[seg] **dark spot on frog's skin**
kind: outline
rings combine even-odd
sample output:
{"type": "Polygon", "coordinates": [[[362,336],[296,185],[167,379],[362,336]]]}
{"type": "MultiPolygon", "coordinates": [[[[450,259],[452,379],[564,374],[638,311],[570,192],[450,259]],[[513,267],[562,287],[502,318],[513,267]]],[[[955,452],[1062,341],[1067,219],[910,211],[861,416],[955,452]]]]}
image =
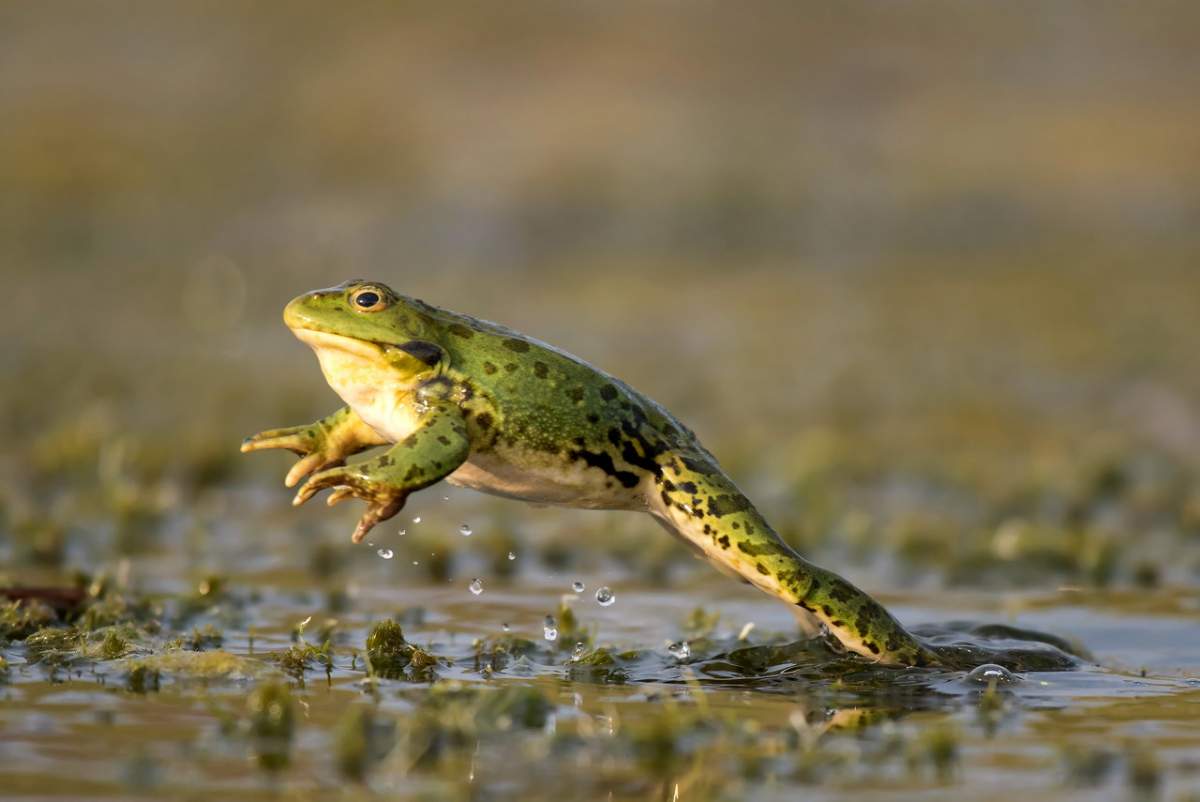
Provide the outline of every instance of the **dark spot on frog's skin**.
{"type": "Polygon", "coordinates": [[[509,372],[514,372],[518,370],[518,365],[515,363],[507,363],[505,366],[505,370],[509,372]]]}
{"type": "Polygon", "coordinates": [[[756,531],[752,523],[751,524],[748,520],[745,525],[745,529],[747,533],[752,535],[756,531]]]}
{"type": "Polygon", "coordinates": [[[680,458],[684,465],[691,471],[704,475],[717,475],[719,472],[714,465],[706,461],[685,457],[680,458]]]}
{"type": "Polygon", "coordinates": [[[784,550],[781,546],[774,542],[769,541],[761,543],[757,543],[742,540],[737,543],[738,549],[749,556],[753,556],[774,555],[779,554],[784,550]]]}
{"type": "Polygon", "coordinates": [[[736,530],[740,529],[740,523],[736,521],[732,523],[732,528],[736,530]]]}
{"type": "Polygon", "coordinates": [[[452,323],[447,328],[452,334],[465,339],[469,339],[473,337],[475,333],[472,329],[460,323],[452,323]]]}
{"type": "Polygon", "coordinates": [[[621,456],[626,462],[643,469],[655,476],[661,475],[662,467],[657,462],[656,457],[664,451],[663,447],[656,443],[650,443],[635,431],[631,435],[628,427],[625,432],[632,438],[623,446],[621,456]],[[635,445],[640,447],[640,452],[634,447],[635,445]]]}
{"type": "Polygon", "coordinates": [[[376,464],[380,467],[388,467],[393,464],[393,460],[390,456],[384,455],[379,457],[376,464]]]}
{"type": "MultiPolygon", "coordinates": [[[[836,579],[831,581],[830,587],[828,591],[829,598],[835,601],[844,603],[853,599],[855,595],[852,589],[842,580],[836,579]]],[[[816,579],[813,583],[814,589],[816,586],[816,579]]]]}
{"type": "Polygon", "coordinates": [[[864,641],[863,644],[869,651],[876,655],[880,653],[879,647],[873,642],[869,641],[864,641]]]}
{"type": "Polygon", "coordinates": [[[574,387],[567,390],[567,396],[576,402],[582,402],[584,398],[584,388],[580,386],[581,387],[574,387]]]}
{"type": "Polygon", "coordinates": [[[503,340],[503,345],[510,350],[520,353],[524,353],[530,350],[529,344],[523,340],[512,338],[503,340]]]}
{"type": "Polygon", "coordinates": [[[828,605],[823,605],[822,610],[825,616],[832,618],[833,614],[832,608],[828,605]]]}
{"type": "Polygon", "coordinates": [[[483,369],[486,374],[491,375],[497,372],[498,368],[491,362],[485,361],[483,364],[483,369]]]}
{"type": "Polygon", "coordinates": [[[418,340],[413,340],[397,346],[402,351],[417,359],[428,366],[433,366],[440,362],[442,354],[441,348],[432,343],[418,340]]]}
{"type": "Polygon", "coordinates": [[[679,488],[685,493],[694,495],[699,491],[695,482],[687,481],[679,484],[679,488]]]}
{"type": "Polygon", "coordinates": [[[618,393],[615,387],[610,384],[606,384],[600,388],[599,395],[606,401],[611,401],[617,398],[618,393]]]}
{"type": "Polygon", "coordinates": [[[584,437],[576,437],[573,441],[576,445],[581,447],[585,445],[586,441],[584,437]]]}
{"type": "Polygon", "coordinates": [[[661,496],[664,506],[669,508],[672,504],[671,499],[669,495],[666,491],[661,492],[661,496]]]}
{"type": "Polygon", "coordinates": [[[730,540],[728,535],[722,535],[718,540],[719,546],[720,544],[722,548],[727,549],[730,547],[730,540]]]}
{"type": "Polygon", "coordinates": [[[594,413],[589,413],[587,416],[588,423],[597,424],[600,420],[599,416],[594,413]]]}
{"type": "Polygon", "coordinates": [[[769,575],[769,570],[764,566],[760,562],[755,564],[756,569],[760,574],[765,575],[769,575]]]}
{"type": "Polygon", "coordinates": [[[620,447],[622,441],[620,433],[618,429],[613,427],[608,430],[607,435],[609,442],[616,447],[620,447]]]}
{"type": "Polygon", "coordinates": [[[664,492],[670,492],[675,491],[676,487],[673,482],[668,479],[662,479],[661,483],[664,492]]]}
{"type": "Polygon", "coordinates": [[[748,499],[740,494],[722,494],[708,498],[708,513],[716,517],[722,517],[749,509],[751,505],[748,499]]]}
{"type": "Polygon", "coordinates": [[[437,437],[438,442],[446,446],[450,445],[450,440],[442,434],[437,437]]]}
{"type": "Polygon", "coordinates": [[[831,627],[839,628],[844,626],[844,622],[840,619],[833,619],[829,622],[831,627]]]}
{"type": "Polygon", "coordinates": [[[417,465],[412,465],[402,480],[407,482],[417,478],[420,478],[424,476],[424,469],[417,465]]]}
{"type": "Polygon", "coordinates": [[[537,360],[534,364],[534,373],[537,378],[542,379],[547,378],[549,371],[549,367],[543,362],[537,360]]]}
{"type": "Polygon", "coordinates": [[[492,415],[486,412],[480,412],[475,419],[476,423],[481,429],[486,430],[492,426],[493,420],[492,415]]]}
{"type": "Polygon", "coordinates": [[[631,472],[617,469],[611,456],[605,453],[599,453],[580,449],[568,452],[568,458],[581,460],[590,467],[598,468],[614,478],[627,488],[634,488],[639,482],[637,475],[631,472]]]}
{"type": "MultiPolygon", "coordinates": [[[[430,315],[421,311],[418,315],[419,319],[428,326],[434,326],[436,323],[435,319],[430,315]]],[[[413,299],[414,302],[419,304],[422,303],[419,299],[413,299]]],[[[425,306],[428,307],[427,303],[425,306]]]]}

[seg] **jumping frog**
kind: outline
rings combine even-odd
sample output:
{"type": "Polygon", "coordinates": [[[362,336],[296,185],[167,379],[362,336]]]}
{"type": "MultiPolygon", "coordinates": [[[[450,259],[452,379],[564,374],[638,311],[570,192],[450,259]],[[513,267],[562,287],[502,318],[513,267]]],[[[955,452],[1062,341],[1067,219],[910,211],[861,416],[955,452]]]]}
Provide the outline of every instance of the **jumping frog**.
{"type": "Polygon", "coordinates": [[[266,431],[246,439],[242,452],[284,447],[301,456],[284,480],[290,488],[308,476],[292,501],[297,506],[328,487],[330,506],[353,496],[368,504],[352,536],[357,543],[377,524],[399,513],[410,494],[441,481],[489,493],[542,504],[645,512],[720,569],[789,604],[810,634],[825,629],[848,650],[885,665],[931,665],[939,660],[875,600],[838,575],[808,562],[787,546],[692,433],[663,407],[606,373],[565,352],[497,324],[438,308],[372,281],[352,280],[336,287],[310,292],[292,300],[284,309],[284,323],[317,354],[325,379],[347,405],[313,424],[266,431]],[[371,459],[347,466],[345,458],[378,445],[387,449],[371,459]]]}

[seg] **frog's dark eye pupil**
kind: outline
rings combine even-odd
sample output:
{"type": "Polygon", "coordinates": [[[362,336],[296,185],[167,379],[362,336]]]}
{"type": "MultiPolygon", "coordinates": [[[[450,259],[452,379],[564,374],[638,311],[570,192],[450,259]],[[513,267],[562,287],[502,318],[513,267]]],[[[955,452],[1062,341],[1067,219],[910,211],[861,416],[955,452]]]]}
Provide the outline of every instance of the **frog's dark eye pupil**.
{"type": "Polygon", "coordinates": [[[381,300],[377,293],[369,291],[365,291],[357,295],[353,301],[361,308],[369,308],[374,306],[381,300]]]}

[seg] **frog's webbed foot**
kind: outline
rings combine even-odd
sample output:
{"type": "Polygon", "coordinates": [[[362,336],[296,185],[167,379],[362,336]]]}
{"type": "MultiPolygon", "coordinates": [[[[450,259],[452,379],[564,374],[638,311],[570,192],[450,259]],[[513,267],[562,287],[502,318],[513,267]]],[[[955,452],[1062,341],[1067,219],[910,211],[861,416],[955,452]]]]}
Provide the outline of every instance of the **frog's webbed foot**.
{"type": "Polygon", "coordinates": [[[362,450],[387,442],[346,406],[319,421],[306,425],[267,430],[246,438],[240,447],[243,453],[271,449],[286,449],[302,457],[291,468],[285,478],[285,486],[292,487],[313,472],[344,465],[345,458],[362,450]]]}
{"type": "Polygon", "coordinates": [[[334,488],[327,500],[328,506],[333,506],[348,498],[357,498],[367,502],[368,506],[358,523],[352,536],[352,541],[358,544],[375,525],[396,515],[403,507],[410,491],[401,486],[394,485],[377,475],[379,468],[390,466],[390,461],[379,465],[380,461],[389,459],[385,456],[357,465],[323,470],[311,476],[294,497],[293,504],[297,506],[305,502],[322,489],[334,488]]]}

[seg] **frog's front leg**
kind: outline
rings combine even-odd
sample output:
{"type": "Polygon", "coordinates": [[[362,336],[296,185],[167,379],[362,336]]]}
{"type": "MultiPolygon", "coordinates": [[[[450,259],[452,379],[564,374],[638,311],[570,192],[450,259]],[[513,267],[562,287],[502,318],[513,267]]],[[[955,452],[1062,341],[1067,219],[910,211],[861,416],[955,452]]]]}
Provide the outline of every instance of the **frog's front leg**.
{"type": "Polygon", "coordinates": [[[469,456],[470,442],[461,410],[451,401],[440,401],[428,406],[418,420],[418,426],[412,433],[379,456],[360,463],[321,471],[311,476],[296,494],[292,504],[300,505],[322,489],[335,488],[327,501],[331,506],[349,497],[355,497],[367,502],[368,507],[358,523],[352,537],[355,543],[360,542],[374,525],[392,517],[401,510],[409,494],[433,484],[455,471],[469,456]]]}
{"type": "Polygon", "coordinates": [[[243,453],[271,449],[288,449],[301,457],[289,471],[285,479],[285,486],[293,487],[302,479],[315,471],[342,465],[346,458],[362,451],[388,442],[347,406],[311,424],[268,430],[246,438],[240,447],[243,453]]]}

